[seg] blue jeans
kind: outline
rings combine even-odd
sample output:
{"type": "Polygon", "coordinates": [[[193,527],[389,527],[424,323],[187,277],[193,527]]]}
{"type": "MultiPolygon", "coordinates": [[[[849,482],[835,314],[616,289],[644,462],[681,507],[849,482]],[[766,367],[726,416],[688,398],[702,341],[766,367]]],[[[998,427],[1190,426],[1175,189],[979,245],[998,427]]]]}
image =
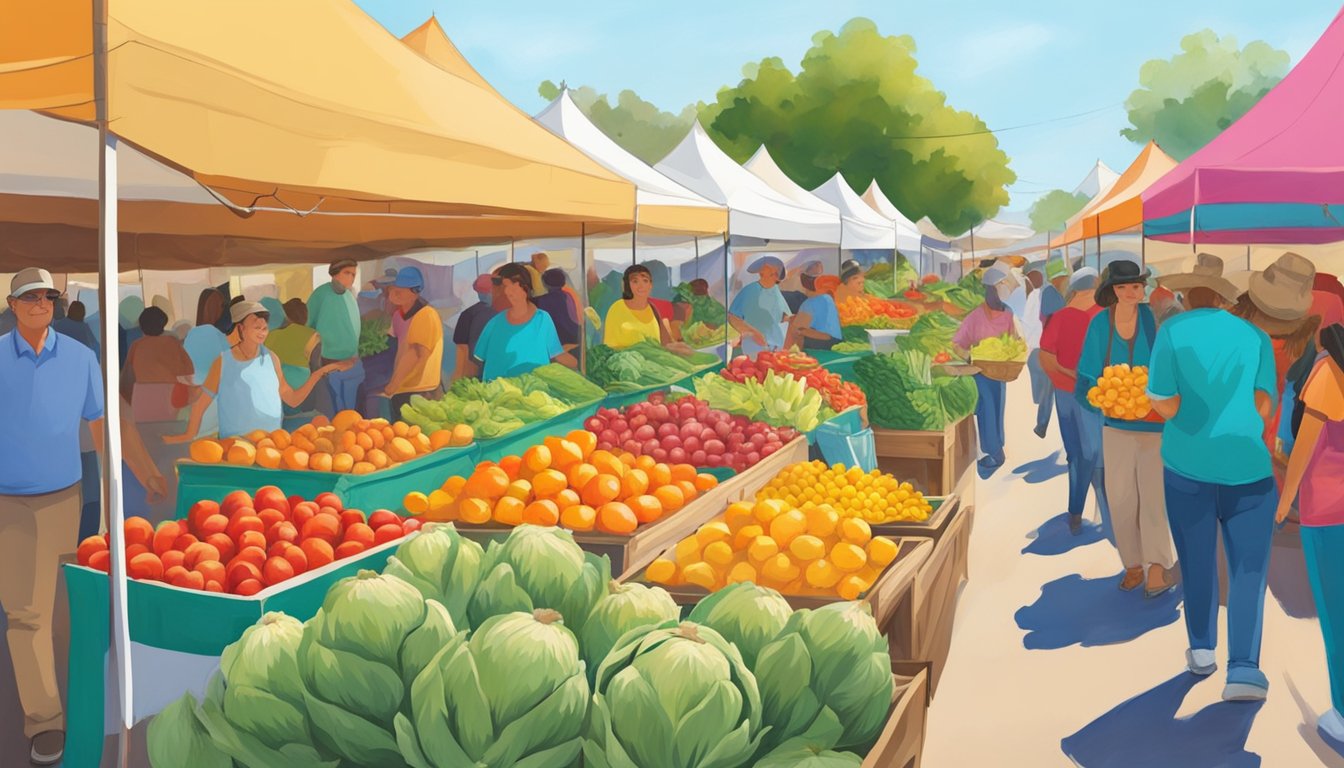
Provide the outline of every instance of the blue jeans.
{"type": "Polygon", "coordinates": [[[1300,530],[1307,570],[1324,640],[1334,710],[1344,713],[1344,556],[1344,525],[1320,526],[1302,526],[1300,530]]]}
{"type": "Polygon", "coordinates": [[[975,411],[981,450],[993,461],[1000,464],[1004,461],[1005,430],[1004,421],[1004,411],[1006,396],[1006,384],[986,377],[977,373],[974,377],[978,393],[978,399],[975,411]]]}
{"type": "Polygon", "coordinates": [[[326,382],[331,395],[333,412],[337,412],[359,408],[358,395],[359,386],[365,375],[362,360],[356,359],[354,366],[347,371],[333,371],[327,375],[326,382]]]}
{"type": "Polygon", "coordinates": [[[1068,466],[1069,483],[1068,512],[1072,515],[1082,515],[1086,503],[1089,487],[1094,490],[1103,523],[1108,530],[1109,511],[1104,485],[1104,472],[1102,457],[1102,421],[1101,416],[1083,407],[1073,393],[1060,390],[1055,393],[1054,402],[1068,466]]]}
{"type": "Polygon", "coordinates": [[[1033,401],[1037,406],[1036,426],[1043,431],[1048,425],[1055,395],[1055,387],[1045,372],[1040,360],[1040,349],[1031,351],[1028,357],[1026,366],[1029,374],[1033,401]]]}
{"type": "Polygon", "coordinates": [[[1242,485],[1225,485],[1196,481],[1167,469],[1163,475],[1167,512],[1183,577],[1186,625],[1191,649],[1215,650],[1217,643],[1218,585],[1216,554],[1217,531],[1221,527],[1229,574],[1227,617],[1229,642],[1229,670],[1240,667],[1258,668],[1263,621],[1264,596],[1278,494],[1273,477],[1242,485]]]}

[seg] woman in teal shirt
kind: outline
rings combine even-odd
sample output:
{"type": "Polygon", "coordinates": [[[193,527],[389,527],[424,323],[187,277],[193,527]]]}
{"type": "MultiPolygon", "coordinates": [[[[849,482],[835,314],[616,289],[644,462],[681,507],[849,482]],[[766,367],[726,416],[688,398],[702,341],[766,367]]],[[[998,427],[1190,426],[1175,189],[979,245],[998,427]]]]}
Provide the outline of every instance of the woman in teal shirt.
{"type": "MultiPolygon", "coordinates": [[[[1126,570],[1119,587],[1127,592],[1143,584],[1147,567],[1147,596],[1156,597],[1174,588],[1174,581],[1167,572],[1175,564],[1175,553],[1169,529],[1162,486],[1163,468],[1160,456],[1162,423],[1153,421],[1104,418],[1101,456],[1115,546],[1126,570]]],[[[1095,293],[1095,303],[1105,309],[1090,321],[1077,370],[1078,374],[1075,392],[1083,407],[1097,411],[1087,400],[1088,391],[1097,386],[1105,368],[1112,365],[1148,366],[1156,330],[1156,320],[1149,306],[1143,302],[1149,273],[1130,261],[1115,261],[1107,268],[1095,293]]]]}
{"type": "Polygon", "coordinates": [[[482,381],[489,381],[502,377],[518,376],[554,361],[572,368],[577,368],[577,360],[562,348],[554,323],[549,314],[537,308],[531,294],[532,281],[530,273],[523,265],[509,263],[499,268],[492,279],[502,295],[504,309],[489,320],[481,332],[471,355],[482,364],[482,381]]]}

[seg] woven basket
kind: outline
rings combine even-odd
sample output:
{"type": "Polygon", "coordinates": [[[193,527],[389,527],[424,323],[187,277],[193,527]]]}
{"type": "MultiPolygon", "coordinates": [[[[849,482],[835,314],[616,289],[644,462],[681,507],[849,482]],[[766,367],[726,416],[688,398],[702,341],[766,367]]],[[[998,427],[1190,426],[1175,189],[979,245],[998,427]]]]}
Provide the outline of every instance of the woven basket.
{"type": "Polygon", "coordinates": [[[1026,362],[1004,361],[994,361],[972,360],[972,365],[980,369],[981,374],[990,379],[1006,383],[1015,381],[1020,375],[1026,362]]]}

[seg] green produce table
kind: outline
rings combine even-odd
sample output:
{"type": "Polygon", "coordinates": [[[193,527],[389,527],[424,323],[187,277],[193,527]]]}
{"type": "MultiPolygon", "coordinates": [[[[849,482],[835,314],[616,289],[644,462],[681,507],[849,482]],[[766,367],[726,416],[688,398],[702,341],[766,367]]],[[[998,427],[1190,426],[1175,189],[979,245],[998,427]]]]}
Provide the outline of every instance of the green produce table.
{"type": "Polygon", "coordinates": [[[601,403],[602,407],[619,409],[647,400],[651,394],[661,391],[666,391],[675,386],[679,386],[694,392],[693,379],[709,373],[717,373],[725,367],[721,360],[720,362],[707,366],[670,383],[656,385],[629,392],[611,393],[601,403]]]}
{"type": "MultiPolygon", "coordinates": [[[[399,539],[246,597],[177,588],[158,582],[127,581],[127,604],[130,638],[138,659],[161,653],[178,663],[189,654],[197,657],[196,669],[207,665],[268,611],[281,611],[304,622],[315,614],[331,585],[364,569],[382,570],[391,554],[407,539],[399,539]]],[[[64,764],[70,766],[99,766],[104,742],[106,686],[110,644],[110,595],[108,574],[74,564],[63,565],[69,601],[71,630],[68,666],[67,731],[64,764]]],[[[192,682],[142,666],[137,672],[133,666],[137,702],[145,698],[177,698],[192,682]],[[174,688],[149,696],[145,688],[174,688]]],[[[141,710],[137,705],[137,717],[152,714],[141,710]]]]}
{"type": "Polygon", "coordinates": [[[838,375],[845,381],[857,381],[854,371],[854,365],[858,360],[872,353],[839,353],[823,350],[807,350],[807,352],[817,359],[821,366],[829,371],[838,375]]]}
{"type": "MultiPolygon", "coordinates": [[[[478,440],[479,454],[476,461],[498,461],[505,456],[519,455],[529,447],[542,442],[545,437],[553,435],[562,436],[573,430],[582,429],[585,421],[595,415],[601,403],[596,402],[581,406],[558,416],[530,424],[503,436],[496,438],[478,440]]],[[[417,490],[439,487],[443,480],[439,480],[436,484],[423,486],[417,490]]],[[[473,467],[467,469],[462,475],[469,475],[474,466],[473,462],[473,467]]]]}
{"type": "Polygon", "coordinates": [[[202,500],[220,501],[235,489],[253,493],[265,485],[275,485],[287,494],[311,499],[324,492],[334,492],[346,506],[368,512],[378,509],[399,509],[403,498],[408,492],[440,486],[449,476],[470,474],[480,458],[480,443],[462,447],[441,449],[388,469],[364,475],[237,466],[224,463],[217,464],[179,463],[177,469],[179,480],[176,515],[183,518],[195,502],[202,500]]]}

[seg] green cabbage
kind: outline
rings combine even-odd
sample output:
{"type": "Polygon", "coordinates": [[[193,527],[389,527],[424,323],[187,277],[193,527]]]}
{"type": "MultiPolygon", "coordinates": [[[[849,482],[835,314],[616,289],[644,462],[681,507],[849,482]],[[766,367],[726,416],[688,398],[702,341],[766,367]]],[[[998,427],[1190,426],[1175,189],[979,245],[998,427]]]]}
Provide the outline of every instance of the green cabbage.
{"type": "Polygon", "coordinates": [[[760,699],[755,678],[735,647],[712,629],[691,623],[668,622],[633,630],[621,638],[620,645],[609,654],[597,674],[584,752],[585,764],[597,768],[730,768],[751,765],[763,734],[760,699]]]}
{"type": "Polygon", "coordinates": [[[147,748],[150,765],[154,768],[232,768],[234,760],[213,741],[198,715],[198,707],[194,696],[188,692],[158,713],[149,723],[147,735],[147,748]]]}
{"type": "Polygon", "coordinates": [[[319,745],[355,766],[404,766],[393,730],[393,717],[408,706],[409,685],[437,653],[457,632],[446,609],[436,601],[426,601],[415,587],[398,578],[363,569],[355,576],[341,580],[330,588],[319,611],[306,625],[298,653],[299,670],[305,689],[305,700],[319,745]]]}
{"type": "Polygon", "coordinates": [[[863,356],[855,362],[854,369],[858,384],[868,398],[868,415],[871,423],[881,428],[920,431],[937,431],[973,412],[978,398],[974,380],[969,377],[934,375],[929,378],[926,353],[911,351],[906,353],[863,356]]]}
{"type": "Polygon", "coordinates": [[[559,528],[521,525],[514,528],[503,542],[491,542],[482,560],[482,577],[469,603],[468,614],[472,626],[479,627],[490,617],[513,612],[529,612],[539,609],[553,609],[566,617],[566,626],[575,633],[580,633],[589,614],[611,579],[610,560],[587,553],[576,544],[570,532],[559,528]]]}
{"type": "Polygon", "coordinates": [[[613,581],[609,583],[606,593],[596,603],[583,626],[580,643],[590,678],[594,676],[607,655],[625,633],[642,626],[660,624],[680,617],[680,609],[667,592],[659,587],[650,587],[637,583],[622,584],[613,581]]]}
{"type": "Polygon", "coordinates": [[[740,582],[718,590],[699,602],[688,616],[688,620],[711,628],[737,647],[748,667],[754,669],[760,650],[776,638],[783,629],[793,612],[787,601],[777,591],[748,582],[740,582]]]}
{"type": "Polygon", "coordinates": [[[833,745],[843,737],[844,728],[833,711],[824,706],[812,725],[804,734],[789,739],[756,762],[754,768],[852,768],[862,765],[862,758],[852,752],[832,750],[828,745],[833,745]]]}
{"type": "Polygon", "coordinates": [[[418,533],[400,546],[388,560],[384,573],[402,579],[415,587],[426,600],[436,600],[446,608],[455,627],[468,627],[467,606],[481,576],[482,547],[474,541],[461,536],[451,523],[428,523],[418,533]]]}
{"type": "Polygon", "coordinates": [[[557,611],[541,610],[534,613],[511,613],[490,618],[469,637],[464,631],[450,639],[415,680],[411,688],[409,713],[398,713],[395,718],[396,738],[406,762],[415,768],[566,768],[575,763],[582,747],[582,732],[589,704],[589,688],[574,636],[562,623],[557,611]]]}

